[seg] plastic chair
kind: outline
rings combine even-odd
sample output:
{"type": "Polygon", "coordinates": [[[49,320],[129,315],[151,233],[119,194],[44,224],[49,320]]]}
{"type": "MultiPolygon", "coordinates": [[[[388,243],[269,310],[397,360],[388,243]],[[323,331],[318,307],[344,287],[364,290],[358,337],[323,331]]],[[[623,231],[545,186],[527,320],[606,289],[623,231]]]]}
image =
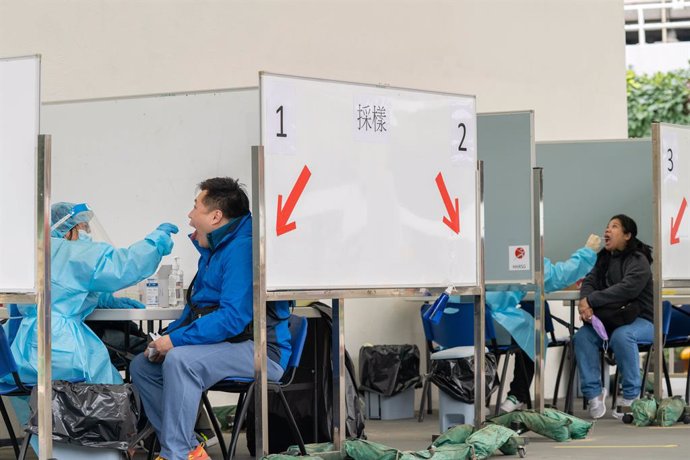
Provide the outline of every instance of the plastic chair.
{"type": "MultiPolygon", "coordinates": [[[[467,347],[474,349],[474,303],[466,303],[448,302],[440,322],[436,324],[430,321],[425,321],[424,314],[432,305],[426,304],[422,305],[421,312],[428,352],[427,367],[427,373],[424,377],[422,397],[417,421],[422,422],[424,418],[424,411],[427,398],[430,406],[430,377],[432,369],[431,361],[435,359],[456,359],[460,356],[466,355],[467,347]]],[[[499,346],[496,341],[496,335],[492,318],[488,310],[485,314],[485,334],[489,350],[498,356],[504,355],[508,356],[513,353],[516,348],[511,346],[499,346]]],[[[502,381],[498,384],[502,389],[502,381]]],[[[486,395],[488,401],[491,394],[486,395]]]]}
{"type": "MultiPolygon", "coordinates": [[[[219,391],[240,394],[233,426],[230,447],[226,449],[220,425],[213,415],[212,407],[208,399],[207,392],[203,392],[202,399],[204,405],[210,416],[215,433],[219,440],[224,459],[228,460],[234,457],[240,430],[245,421],[248,409],[252,402],[255,387],[253,378],[229,377],[212,386],[206,391],[219,391]]],[[[303,439],[282,390],[291,384],[300,361],[307,334],[307,319],[296,315],[291,315],[289,319],[292,353],[285,372],[280,381],[268,381],[268,390],[277,393],[288,417],[290,428],[302,455],[307,455],[303,439]]]]}
{"type": "MultiPolygon", "coordinates": [[[[15,384],[9,384],[0,382],[0,396],[29,396],[31,393],[31,386],[25,385],[19,377],[17,365],[12,354],[7,336],[3,327],[0,327],[0,379],[11,374],[15,384]]],[[[16,457],[20,459],[20,448],[4,403],[0,397],[0,412],[8,432],[16,457]]]]}
{"type": "MultiPolygon", "coordinates": [[[[664,348],[671,348],[686,347],[690,346],[690,305],[683,305],[671,308],[669,328],[665,343],[664,348]]],[[[689,365],[686,374],[685,399],[687,405],[690,400],[690,367],[689,365]]]]}

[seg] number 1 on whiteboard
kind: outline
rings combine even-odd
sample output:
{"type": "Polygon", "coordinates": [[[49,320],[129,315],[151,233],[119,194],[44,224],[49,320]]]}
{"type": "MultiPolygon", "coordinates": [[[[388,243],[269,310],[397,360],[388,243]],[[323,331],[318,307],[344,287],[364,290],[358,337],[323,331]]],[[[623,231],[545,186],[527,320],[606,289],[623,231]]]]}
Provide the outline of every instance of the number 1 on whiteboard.
{"type": "Polygon", "coordinates": [[[279,114],[280,124],[280,132],[275,134],[278,137],[287,137],[287,133],[284,133],[283,122],[283,106],[281,105],[276,111],[277,114],[279,114]]]}

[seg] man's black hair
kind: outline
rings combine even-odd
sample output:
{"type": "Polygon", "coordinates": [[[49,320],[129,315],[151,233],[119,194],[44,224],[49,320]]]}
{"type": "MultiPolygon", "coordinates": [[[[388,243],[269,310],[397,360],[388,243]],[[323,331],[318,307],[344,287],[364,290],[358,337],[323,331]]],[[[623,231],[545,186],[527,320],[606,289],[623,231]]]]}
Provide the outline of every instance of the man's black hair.
{"type": "Polygon", "coordinates": [[[206,192],[203,204],[212,210],[219,209],[226,218],[233,218],[242,216],[249,213],[249,200],[243,186],[237,180],[227,177],[218,177],[205,180],[198,185],[199,189],[206,192]]]}

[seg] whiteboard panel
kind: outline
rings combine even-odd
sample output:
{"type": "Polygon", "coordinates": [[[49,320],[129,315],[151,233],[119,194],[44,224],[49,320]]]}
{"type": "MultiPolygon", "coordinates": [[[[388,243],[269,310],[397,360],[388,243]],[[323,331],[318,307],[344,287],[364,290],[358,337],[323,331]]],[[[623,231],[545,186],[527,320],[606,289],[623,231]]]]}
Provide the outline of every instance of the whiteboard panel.
{"type": "Polygon", "coordinates": [[[330,289],[477,285],[476,252],[476,110],[474,97],[263,74],[260,85],[262,141],[265,154],[266,290],[303,289],[330,289]],[[459,209],[459,223],[452,218],[455,209],[459,209]]]}
{"type": "Polygon", "coordinates": [[[549,142],[536,144],[537,164],[543,168],[544,243],[545,255],[554,262],[565,260],[576,250],[584,246],[589,234],[593,233],[602,237],[609,219],[617,214],[626,214],[636,221],[638,228],[638,238],[648,244],[653,245],[653,183],[651,147],[651,139],[629,139],[630,140],[549,142]]]}
{"type": "Polygon", "coordinates": [[[534,283],[534,252],[531,247],[533,240],[532,211],[532,169],[536,163],[533,132],[533,112],[528,112],[477,114],[477,131],[479,147],[478,156],[484,163],[484,175],[485,279],[486,283],[534,283]]]}
{"type": "Polygon", "coordinates": [[[0,214],[2,221],[0,228],[0,292],[35,292],[36,228],[36,152],[39,127],[40,93],[40,58],[35,56],[0,60],[0,214]]]}
{"type": "Polygon", "coordinates": [[[688,208],[690,204],[690,127],[683,126],[660,124],[661,150],[653,153],[661,157],[660,180],[661,221],[662,267],[662,280],[690,280],[690,212],[688,208]]]}
{"type": "Polygon", "coordinates": [[[251,146],[259,144],[259,100],[257,88],[239,90],[174,94],[45,104],[42,109],[42,131],[52,135],[53,171],[53,201],[88,202],[94,209],[113,243],[118,246],[126,246],[142,238],[161,222],[168,221],[179,226],[181,232],[173,237],[175,244],[172,255],[164,258],[163,263],[170,264],[173,256],[180,256],[187,286],[196,271],[199,254],[185,235],[192,231],[187,216],[193,205],[197,184],[208,177],[227,176],[238,178],[251,192],[251,146]]]}

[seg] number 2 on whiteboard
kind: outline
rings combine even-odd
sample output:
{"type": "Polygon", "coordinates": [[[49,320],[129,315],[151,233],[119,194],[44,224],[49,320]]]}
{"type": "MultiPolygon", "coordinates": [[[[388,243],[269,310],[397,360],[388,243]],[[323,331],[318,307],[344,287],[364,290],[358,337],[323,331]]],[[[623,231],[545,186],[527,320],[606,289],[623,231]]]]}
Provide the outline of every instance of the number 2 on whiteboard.
{"type": "Polygon", "coordinates": [[[279,114],[280,124],[280,132],[276,133],[277,138],[278,137],[287,137],[287,135],[284,131],[283,124],[283,107],[281,104],[276,111],[277,114],[279,114]]]}
{"type": "Polygon", "coordinates": [[[462,152],[467,151],[467,148],[462,146],[465,140],[466,134],[466,127],[465,123],[459,123],[458,126],[459,129],[462,130],[462,137],[459,143],[458,150],[462,152]]]}

